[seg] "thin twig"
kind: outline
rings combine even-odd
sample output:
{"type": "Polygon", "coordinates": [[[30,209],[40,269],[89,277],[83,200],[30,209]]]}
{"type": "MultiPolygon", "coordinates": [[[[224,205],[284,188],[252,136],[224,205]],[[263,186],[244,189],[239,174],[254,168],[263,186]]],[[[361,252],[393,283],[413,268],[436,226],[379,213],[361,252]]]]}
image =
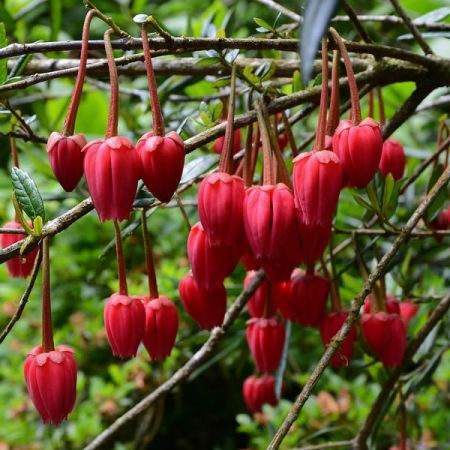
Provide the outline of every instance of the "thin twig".
{"type": "Polygon", "coordinates": [[[342,0],[341,3],[343,8],[347,14],[350,20],[354,25],[363,40],[367,43],[371,43],[373,41],[372,40],[363,26],[357,15],[351,6],[347,1],[348,0],[342,0]]]}
{"type": "MultiPolygon", "coordinates": [[[[355,229],[344,229],[335,227],[334,230],[336,233],[343,234],[353,234],[371,236],[394,236],[399,235],[402,231],[394,230],[372,229],[363,228],[355,229]]],[[[415,238],[431,237],[442,236],[450,236],[450,230],[436,230],[434,231],[415,231],[410,233],[410,237],[415,238]]]]}
{"type": "Polygon", "coordinates": [[[287,17],[288,17],[296,22],[300,23],[299,24],[303,22],[303,17],[299,15],[293,11],[287,8],[272,0],[255,0],[259,3],[263,4],[268,7],[277,12],[282,14],[287,17]]]}

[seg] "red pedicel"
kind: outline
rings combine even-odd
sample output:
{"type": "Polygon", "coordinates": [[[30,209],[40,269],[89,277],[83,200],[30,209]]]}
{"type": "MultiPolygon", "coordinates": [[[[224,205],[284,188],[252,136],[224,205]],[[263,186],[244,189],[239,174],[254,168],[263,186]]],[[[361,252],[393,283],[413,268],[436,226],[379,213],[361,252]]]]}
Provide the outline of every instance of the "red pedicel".
{"type": "Polygon", "coordinates": [[[123,359],[135,356],[139,345],[144,335],[145,323],[145,309],[142,301],[138,298],[116,293],[109,297],[105,304],[104,311],[104,319],[108,340],[112,349],[113,354],[123,359]]]}
{"type": "Polygon", "coordinates": [[[276,406],[278,402],[275,392],[275,378],[271,375],[265,374],[258,377],[253,375],[249,377],[244,381],[242,389],[243,397],[248,410],[252,413],[261,412],[264,404],[268,404],[274,406],[276,406]]]}
{"type": "MultiPolygon", "coordinates": [[[[248,301],[247,306],[250,316],[258,318],[261,317],[271,317],[277,312],[277,291],[271,282],[266,279],[259,285],[254,293],[248,301]]],[[[249,271],[244,280],[244,290],[248,287],[256,274],[256,271],[249,271]]]]}
{"type": "Polygon", "coordinates": [[[44,423],[57,425],[67,418],[67,417],[74,408],[76,396],[77,365],[73,355],[73,350],[69,347],[61,344],[52,351],[47,352],[43,352],[41,346],[35,347],[27,356],[24,367],[24,375],[28,391],[31,398],[44,423]]]}

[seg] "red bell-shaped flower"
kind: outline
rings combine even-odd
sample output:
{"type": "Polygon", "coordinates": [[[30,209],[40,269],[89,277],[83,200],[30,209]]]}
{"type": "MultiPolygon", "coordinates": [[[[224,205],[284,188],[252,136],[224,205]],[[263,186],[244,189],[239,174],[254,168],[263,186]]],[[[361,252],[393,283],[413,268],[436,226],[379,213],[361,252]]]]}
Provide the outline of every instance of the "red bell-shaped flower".
{"type": "Polygon", "coordinates": [[[390,172],[395,180],[400,180],[403,176],[406,163],[406,158],[404,148],[396,139],[390,138],[383,143],[381,159],[379,165],[379,170],[385,179],[390,172]]]}
{"type": "Polygon", "coordinates": [[[194,277],[198,285],[202,288],[210,289],[222,284],[225,278],[234,270],[240,259],[241,253],[238,245],[228,246],[211,246],[208,240],[204,229],[201,223],[197,222],[190,230],[187,242],[187,253],[194,277]]]}
{"type": "Polygon", "coordinates": [[[73,355],[73,351],[69,346],[62,345],[57,347],[53,351],[43,352],[41,346],[35,347],[27,356],[24,366],[24,375],[28,392],[37,410],[45,424],[58,424],[65,420],[75,406],[76,393],[77,365],[73,355]]]}
{"type": "Polygon", "coordinates": [[[65,136],[57,132],[53,132],[49,137],[47,144],[47,151],[50,164],[57,180],[66,192],[70,192],[75,189],[83,175],[84,171],[84,154],[82,150],[87,144],[86,137],[82,134],[78,134],[71,136],[65,136]]]}
{"type": "Polygon", "coordinates": [[[327,225],[322,225],[318,224],[312,225],[307,225],[301,222],[301,218],[299,218],[299,214],[297,214],[298,220],[298,229],[300,250],[301,262],[302,262],[308,265],[312,264],[320,258],[329,243],[332,231],[332,227],[331,223],[327,225]]]}
{"type": "MultiPolygon", "coordinates": [[[[287,281],[274,283],[272,288],[274,295],[277,300],[277,304],[278,310],[281,314],[285,320],[295,321],[295,312],[293,306],[293,302],[291,296],[292,295],[291,288],[291,280],[287,281]]],[[[294,273],[295,271],[298,269],[294,269],[294,273]]]]}
{"type": "Polygon", "coordinates": [[[297,209],[299,223],[305,226],[329,226],[332,222],[337,205],[340,191],[342,184],[342,167],[336,154],[327,150],[318,151],[303,153],[297,156],[294,160],[293,179],[295,198],[295,202],[297,209]]]}
{"type": "Polygon", "coordinates": [[[369,348],[380,360],[385,367],[396,367],[402,365],[406,344],[406,331],[404,323],[400,315],[383,312],[376,312],[378,313],[364,314],[361,318],[361,327],[363,336],[369,348]]]}
{"type": "Polygon", "coordinates": [[[162,360],[169,356],[174,346],[178,329],[178,314],[176,306],[166,296],[160,296],[152,300],[147,297],[142,299],[145,306],[145,329],[143,337],[143,343],[151,357],[152,360],[162,360]]]}
{"type": "MultiPolygon", "coordinates": [[[[338,332],[347,318],[348,314],[349,313],[341,311],[342,312],[336,312],[325,315],[320,326],[320,330],[322,341],[325,348],[331,340],[338,332]]],[[[346,337],[340,347],[331,359],[330,364],[331,366],[336,368],[346,366],[350,363],[353,353],[353,348],[354,342],[357,338],[357,332],[355,327],[352,327],[351,331],[346,337]]]]}
{"type": "MultiPolygon", "coordinates": [[[[233,145],[232,150],[233,154],[235,154],[240,151],[241,147],[241,131],[238,127],[234,129],[233,140],[233,145]]],[[[223,149],[225,140],[225,136],[219,136],[221,137],[217,138],[213,146],[213,151],[218,154],[221,154],[223,149]]]]}
{"type": "MultiPolygon", "coordinates": [[[[247,306],[250,316],[258,318],[263,317],[271,317],[277,312],[277,291],[273,285],[269,280],[264,280],[258,287],[255,292],[250,298],[247,304],[247,306]]],[[[244,288],[248,287],[252,281],[256,273],[255,271],[249,271],[244,280],[244,288]]]]}
{"type": "Polygon", "coordinates": [[[408,326],[409,322],[415,317],[418,311],[419,307],[419,305],[408,299],[407,299],[399,303],[400,313],[400,315],[403,320],[405,324],[405,326],[408,326]]]}
{"type": "MultiPolygon", "coordinates": [[[[400,314],[400,303],[394,295],[390,294],[386,294],[384,301],[384,307],[388,313],[395,314],[400,314]]],[[[371,305],[374,300],[373,298],[373,294],[370,294],[364,301],[363,309],[363,313],[368,314],[372,313],[372,305],[371,305]]]]}
{"type": "Polygon", "coordinates": [[[290,285],[290,294],[288,297],[292,303],[292,308],[294,312],[294,320],[299,322],[304,327],[319,327],[322,319],[325,314],[327,299],[330,287],[327,279],[315,273],[306,273],[299,269],[295,269],[292,275],[290,285]]]}
{"type": "Polygon", "coordinates": [[[166,203],[170,200],[176,190],[181,178],[184,166],[185,154],[184,142],[176,132],[172,131],[165,136],[158,136],[151,132],[146,133],[137,143],[136,149],[139,156],[140,168],[140,176],[151,193],[162,202],[166,203]]]}
{"type": "Polygon", "coordinates": [[[272,318],[256,318],[250,319],[247,323],[247,329],[246,333],[248,345],[258,370],[262,372],[273,372],[278,368],[282,354],[285,338],[285,332],[283,324],[274,317],[272,318]]]}
{"type": "Polygon", "coordinates": [[[243,250],[241,258],[241,262],[244,267],[247,271],[255,271],[261,269],[261,264],[255,257],[251,249],[246,236],[243,232],[242,246],[243,250]]]}
{"type": "Polygon", "coordinates": [[[365,188],[374,177],[379,165],[381,157],[383,144],[382,134],[379,124],[371,118],[367,118],[357,125],[348,120],[341,121],[338,126],[333,137],[333,150],[339,157],[342,166],[344,178],[344,182],[359,188],[365,188]]]}
{"type": "Polygon", "coordinates": [[[139,345],[144,335],[145,323],[145,307],[140,299],[117,293],[114,293],[107,301],[104,308],[104,319],[108,340],[112,349],[113,354],[123,359],[135,356],[139,345]]]}
{"type": "Polygon", "coordinates": [[[244,381],[242,390],[244,401],[249,411],[253,414],[262,411],[262,406],[265,404],[276,406],[278,402],[275,391],[275,378],[271,375],[265,374],[259,377],[255,376],[250,376],[244,381]]]}
{"type": "Polygon", "coordinates": [[[109,220],[124,220],[129,218],[136,192],[139,175],[139,168],[136,149],[126,137],[116,136],[103,140],[96,140],[86,145],[83,150],[85,154],[84,166],[85,176],[94,205],[101,221],[109,220]]]}
{"type": "Polygon", "coordinates": [[[179,282],[179,293],[184,307],[188,313],[202,329],[210,330],[217,326],[222,325],[226,310],[226,305],[227,301],[225,288],[223,284],[210,289],[203,289],[199,287],[191,273],[189,273],[179,282]]]}
{"type": "Polygon", "coordinates": [[[201,222],[208,237],[210,243],[214,246],[232,246],[241,241],[243,232],[242,212],[245,193],[244,184],[242,178],[222,172],[217,172],[207,176],[201,183],[198,194],[198,208],[201,222]]]}
{"type": "Polygon", "coordinates": [[[255,186],[247,190],[244,203],[244,223],[247,239],[256,260],[261,262],[269,277],[277,281],[289,279],[291,273],[296,264],[300,263],[300,258],[295,213],[294,199],[290,189],[285,185],[280,183],[276,185],[266,184],[262,186],[255,186]]]}
{"type": "MultiPolygon", "coordinates": [[[[8,271],[11,276],[15,278],[26,278],[31,274],[37,253],[37,247],[25,256],[18,255],[10,259],[6,262],[8,271]]],[[[3,233],[0,235],[1,243],[1,247],[5,248],[27,237],[25,234],[13,234],[3,233]]],[[[3,226],[6,228],[17,229],[21,229],[22,225],[16,221],[10,221],[3,226]]]]}

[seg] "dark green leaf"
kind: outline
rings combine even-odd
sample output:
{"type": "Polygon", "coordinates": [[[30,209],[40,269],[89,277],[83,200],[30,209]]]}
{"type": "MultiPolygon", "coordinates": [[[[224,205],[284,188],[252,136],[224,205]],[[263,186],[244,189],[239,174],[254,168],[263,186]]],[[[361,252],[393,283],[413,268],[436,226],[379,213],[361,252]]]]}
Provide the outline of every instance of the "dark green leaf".
{"type": "Polygon", "coordinates": [[[373,210],[373,208],[370,203],[367,202],[364,198],[357,194],[353,194],[353,197],[356,202],[361,206],[366,209],[371,210],[373,210]]]}
{"type": "Polygon", "coordinates": [[[394,189],[395,183],[395,181],[391,173],[388,173],[387,177],[386,177],[383,190],[382,204],[382,208],[383,212],[384,210],[387,206],[388,205],[392,195],[394,189]]]}
{"type": "Polygon", "coordinates": [[[331,19],[335,12],[339,4],[339,0],[307,0],[305,8],[303,23],[301,27],[300,50],[301,67],[304,84],[308,83],[312,76],[314,59],[316,55],[321,40],[327,29],[331,19]]]}
{"type": "Polygon", "coordinates": [[[41,195],[36,185],[27,173],[16,167],[13,167],[11,174],[13,187],[18,203],[23,210],[32,221],[39,216],[45,221],[45,210],[41,195]]]}
{"type": "Polygon", "coordinates": [[[215,57],[211,57],[209,58],[205,58],[201,59],[195,63],[196,66],[201,67],[211,66],[212,65],[217,64],[221,62],[219,58],[215,57]]]}
{"type": "Polygon", "coordinates": [[[141,208],[150,206],[155,202],[155,198],[154,197],[147,189],[143,188],[138,191],[138,192],[135,200],[133,204],[134,209],[135,208],[141,208]]]}
{"type": "Polygon", "coordinates": [[[378,198],[374,189],[372,185],[370,184],[369,184],[366,189],[367,193],[373,209],[378,212],[381,212],[380,204],[379,203],[378,198]]]}
{"type": "Polygon", "coordinates": [[[267,22],[262,19],[258,18],[253,18],[254,22],[262,28],[263,30],[275,32],[274,28],[267,23],[267,22]]]}
{"type": "Polygon", "coordinates": [[[180,183],[180,184],[184,184],[189,182],[193,180],[211,168],[218,160],[218,156],[214,155],[205,155],[191,161],[185,165],[180,183]]]}

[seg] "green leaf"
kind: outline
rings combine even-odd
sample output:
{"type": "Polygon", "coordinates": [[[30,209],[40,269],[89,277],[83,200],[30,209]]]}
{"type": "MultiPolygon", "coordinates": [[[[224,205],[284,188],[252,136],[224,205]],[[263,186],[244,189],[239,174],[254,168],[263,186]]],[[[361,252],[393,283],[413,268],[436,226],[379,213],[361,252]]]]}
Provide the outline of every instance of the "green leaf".
{"type": "Polygon", "coordinates": [[[371,204],[366,201],[363,197],[357,194],[353,194],[353,197],[356,202],[361,206],[366,209],[371,210],[373,210],[373,208],[371,204]]]}
{"type": "Polygon", "coordinates": [[[11,173],[13,187],[18,203],[23,210],[32,221],[39,216],[45,221],[45,210],[41,195],[35,183],[27,173],[17,167],[13,167],[11,173]]]}
{"type": "Polygon", "coordinates": [[[51,30],[50,39],[54,41],[57,40],[59,31],[61,27],[62,11],[62,4],[61,0],[50,0],[51,16],[51,30]]]}
{"type": "Polygon", "coordinates": [[[254,84],[259,84],[260,82],[260,78],[256,76],[253,72],[253,67],[249,66],[246,66],[243,72],[243,74],[248,80],[254,84]]]}
{"type": "Polygon", "coordinates": [[[200,67],[205,67],[220,63],[222,61],[217,57],[211,57],[207,58],[203,58],[196,62],[195,65],[195,66],[200,67]]]}
{"type": "Polygon", "coordinates": [[[229,86],[230,82],[230,77],[223,77],[225,78],[220,78],[216,80],[212,83],[212,86],[216,88],[221,88],[227,86],[229,86]]]}
{"type": "MultiPolygon", "coordinates": [[[[254,18],[253,21],[263,29],[268,31],[275,32],[275,29],[265,21],[262,19],[258,18],[254,18]]],[[[259,29],[258,31],[260,31],[259,29]]]]}
{"type": "Polygon", "coordinates": [[[379,203],[378,198],[374,189],[372,185],[368,185],[366,189],[367,193],[373,209],[378,212],[381,212],[380,204],[379,203]]]}
{"type": "MultiPolygon", "coordinates": [[[[0,84],[4,83],[6,81],[7,77],[7,60],[8,59],[4,58],[0,60],[0,84]]],[[[0,48],[3,48],[7,46],[6,30],[3,22],[0,22],[0,48]]]]}
{"type": "Polygon", "coordinates": [[[150,206],[155,202],[155,199],[153,195],[146,189],[143,188],[138,191],[136,198],[133,203],[133,207],[136,208],[142,208],[150,206]]]}
{"type": "MultiPolygon", "coordinates": [[[[425,217],[428,223],[435,219],[441,210],[444,204],[448,197],[448,187],[445,187],[433,201],[428,208],[425,217]]],[[[437,164],[434,168],[433,172],[430,178],[427,190],[428,193],[442,174],[444,170],[444,166],[441,164],[437,164]]]]}
{"type": "Polygon", "coordinates": [[[395,184],[395,181],[391,173],[388,173],[387,177],[386,177],[383,190],[382,205],[382,211],[384,211],[386,207],[387,207],[392,196],[395,184]]]}
{"type": "Polygon", "coordinates": [[[311,78],[313,71],[314,60],[321,40],[324,35],[332,17],[334,14],[340,2],[339,0],[307,0],[304,13],[304,19],[301,27],[300,50],[300,57],[302,74],[304,83],[307,84],[311,78]]]}
{"type": "Polygon", "coordinates": [[[189,182],[193,180],[204,173],[216,164],[218,160],[218,156],[214,155],[205,155],[191,161],[185,165],[180,183],[180,184],[184,184],[189,182]]]}
{"type": "Polygon", "coordinates": [[[296,70],[293,74],[292,88],[292,92],[294,93],[300,91],[301,89],[302,84],[301,75],[300,71],[296,70]]]}

